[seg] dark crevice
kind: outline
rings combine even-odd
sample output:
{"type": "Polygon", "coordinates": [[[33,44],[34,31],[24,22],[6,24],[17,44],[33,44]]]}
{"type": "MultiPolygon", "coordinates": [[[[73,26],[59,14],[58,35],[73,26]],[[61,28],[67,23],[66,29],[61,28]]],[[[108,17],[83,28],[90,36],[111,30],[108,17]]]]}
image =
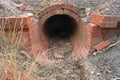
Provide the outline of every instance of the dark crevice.
{"type": "Polygon", "coordinates": [[[48,38],[54,38],[55,37],[63,39],[69,38],[75,33],[77,24],[75,20],[71,17],[67,15],[56,15],[52,16],[46,20],[46,22],[44,24],[44,31],[48,38]]]}

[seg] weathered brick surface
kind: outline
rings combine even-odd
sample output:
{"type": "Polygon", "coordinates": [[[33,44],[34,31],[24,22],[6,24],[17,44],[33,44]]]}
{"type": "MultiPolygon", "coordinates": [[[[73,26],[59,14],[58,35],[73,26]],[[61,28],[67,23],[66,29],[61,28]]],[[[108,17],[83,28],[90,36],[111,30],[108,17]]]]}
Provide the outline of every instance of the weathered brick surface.
{"type": "Polygon", "coordinates": [[[41,36],[39,31],[39,29],[40,31],[39,26],[33,19],[34,18],[29,17],[29,19],[27,21],[28,24],[30,37],[32,46],[31,51],[32,52],[34,56],[38,56],[37,55],[42,53],[42,50],[44,50],[43,47],[44,49],[43,41],[41,41],[42,34],[41,36]],[[33,28],[33,26],[34,26],[34,27],[33,28]]]}
{"type": "Polygon", "coordinates": [[[64,14],[64,10],[60,9],[58,10],[54,10],[54,14],[64,14]]]}
{"type": "Polygon", "coordinates": [[[105,16],[97,14],[92,14],[91,17],[91,23],[95,24],[101,27],[102,28],[116,28],[117,27],[117,23],[120,19],[120,17],[109,16],[105,16]]]}
{"type": "Polygon", "coordinates": [[[11,29],[18,28],[16,29],[23,28],[27,28],[26,19],[26,17],[13,18],[9,18],[5,17],[7,18],[0,18],[0,23],[1,27],[4,27],[4,29],[11,29]]]}
{"type": "Polygon", "coordinates": [[[72,39],[74,47],[74,51],[72,52],[74,52],[76,57],[74,58],[76,59],[82,57],[83,58],[87,58],[88,54],[89,56],[90,49],[90,45],[87,34],[88,33],[86,27],[85,27],[83,22],[81,21],[79,22],[80,24],[77,29],[76,32],[77,32],[75,36],[73,36],[73,39],[72,39]]]}
{"type": "Polygon", "coordinates": [[[6,33],[6,37],[9,39],[11,39],[15,37],[17,42],[18,42],[19,45],[21,45],[21,47],[25,48],[25,49],[30,51],[31,44],[29,31],[27,22],[27,18],[30,16],[26,16],[22,17],[14,18],[16,17],[11,17],[7,18],[9,17],[1,18],[0,19],[0,31],[1,29],[4,30],[6,33]],[[12,31],[14,32],[11,32],[12,31]]]}
{"type": "MultiPolygon", "coordinates": [[[[38,31],[36,32],[40,34],[40,38],[39,38],[42,43],[41,47],[42,45],[42,49],[43,48],[47,49],[48,47],[48,43],[49,45],[48,40],[48,39],[46,35],[44,34],[42,33],[44,33],[43,30],[45,21],[52,16],[62,14],[68,15],[73,18],[74,18],[74,21],[75,19],[78,24],[80,20],[80,15],[79,15],[75,12],[79,12],[77,11],[80,10],[75,7],[68,4],[59,4],[55,5],[48,7],[41,11],[40,11],[39,15],[40,14],[39,24],[38,28],[39,26],[39,33],[38,31]]],[[[74,43],[73,41],[73,45],[77,43],[75,41],[74,43]]],[[[78,47],[77,45],[77,49],[81,49],[78,47]]],[[[75,38],[74,40],[72,39],[74,42],[75,38]]],[[[39,45],[38,47],[40,47],[39,45]]],[[[76,56],[78,56],[77,54],[76,56]]],[[[80,56],[80,53],[79,54],[80,56]]]]}
{"type": "Polygon", "coordinates": [[[80,58],[87,58],[89,54],[90,50],[89,44],[88,46],[89,47],[87,47],[80,42],[77,43],[74,43],[74,48],[73,53],[75,54],[72,54],[76,56],[75,57],[76,60],[80,58]]]}
{"type": "Polygon", "coordinates": [[[103,21],[102,22],[101,26],[100,24],[101,28],[116,28],[117,26],[117,22],[113,21],[114,22],[105,21],[107,22],[103,21]]]}
{"type": "Polygon", "coordinates": [[[88,33],[89,45],[90,43],[91,47],[97,44],[102,41],[102,29],[96,25],[91,23],[87,25],[87,29],[88,33]]]}
{"type": "MultiPolygon", "coordinates": [[[[85,16],[80,14],[84,14],[84,9],[82,8],[78,8],[69,4],[59,3],[61,4],[52,4],[45,7],[41,10],[40,9],[39,16],[39,22],[36,22],[33,18],[29,16],[16,18],[0,18],[0,23],[2,27],[4,27],[5,30],[14,29],[14,26],[12,25],[17,25],[15,26],[18,30],[19,31],[22,27],[23,29],[23,33],[21,34],[17,34],[17,36],[23,35],[20,41],[21,42],[26,43],[23,45],[27,46],[29,45],[28,49],[30,47],[32,52],[34,56],[41,55],[45,54],[43,55],[46,56],[47,55],[47,51],[43,51],[48,49],[48,45],[49,43],[48,38],[44,33],[43,28],[44,30],[44,24],[46,20],[52,16],[57,15],[61,15],[63,14],[68,15],[74,19],[77,23],[78,26],[77,27],[75,35],[71,37],[71,41],[74,47],[74,48],[73,52],[76,59],[81,58],[79,57],[87,58],[89,54],[95,50],[100,50],[109,45],[111,43],[106,39],[115,33],[119,31],[120,31],[120,17],[118,16],[105,16],[97,14],[92,14],[91,17],[91,23],[90,23],[85,26],[85,24],[82,20],[81,18],[85,16]],[[4,21],[4,25],[2,24],[4,21]]],[[[21,10],[23,10],[22,8],[21,10]]],[[[58,55],[57,57],[59,57],[58,55]]]]}
{"type": "Polygon", "coordinates": [[[103,41],[97,45],[95,47],[97,51],[98,49],[98,51],[108,46],[109,44],[110,46],[110,41],[108,40],[104,40],[106,41],[103,41]]]}
{"type": "Polygon", "coordinates": [[[70,10],[79,15],[79,11],[80,13],[79,8],[77,8],[68,4],[54,4],[56,5],[49,6],[45,8],[44,7],[41,11],[40,9],[39,16],[40,17],[41,17],[45,14],[53,10],[59,10],[63,9],[64,10],[65,9],[70,10]]]}
{"type": "Polygon", "coordinates": [[[77,21],[75,22],[79,22],[80,18],[80,15],[78,15],[74,13],[69,10],[64,10],[64,14],[68,15],[72,17],[77,21]]]}

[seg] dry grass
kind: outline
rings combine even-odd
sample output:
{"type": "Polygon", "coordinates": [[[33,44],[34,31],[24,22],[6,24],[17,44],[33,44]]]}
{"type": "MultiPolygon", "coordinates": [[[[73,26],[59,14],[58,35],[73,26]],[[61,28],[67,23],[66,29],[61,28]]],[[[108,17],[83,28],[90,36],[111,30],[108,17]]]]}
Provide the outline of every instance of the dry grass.
{"type": "Polygon", "coordinates": [[[86,80],[86,78],[84,75],[84,70],[83,66],[79,65],[80,64],[76,62],[71,59],[72,47],[71,45],[68,45],[68,41],[63,40],[62,42],[60,41],[58,41],[55,43],[56,40],[52,40],[54,44],[50,44],[54,46],[53,49],[51,49],[51,45],[50,47],[50,51],[52,52],[50,54],[53,58],[53,59],[46,59],[46,55],[44,53],[46,53],[46,51],[43,51],[43,53],[38,54],[39,55],[35,58],[34,58],[27,53],[23,50],[23,51],[20,50],[20,46],[24,44],[22,43],[21,42],[23,27],[23,21],[19,22],[20,26],[21,24],[20,34],[21,34],[20,36],[16,36],[17,32],[18,34],[17,24],[17,20],[14,24],[14,28],[12,30],[10,26],[9,29],[9,33],[8,31],[6,35],[6,29],[5,31],[4,27],[7,21],[0,23],[0,59],[0,80],[86,80]],[[51,54],[54,53],[57,51],[58,55],[61,55],[65,58],[59,59],[57,59],[56,54],[52,55],[54,54],[51,54]],[[39,65],[38,62],[42,63],[46,62],[47,64],[43,66],[39,65]],[[59,51],[60,53],[60,54],[58,53],[59,51]],[[53,56],[55,56],[55,60],[54,57],[53,56]]]}
{"type": "MultiPolygon", "coordinates": [[[[13,26],[9,25],[9,29],[7,31],[5,28],[5,24],[9,24],[10,23],[6,20],[3,20],[0,24],[0,58],[1,56],[0,63],[0,78],[1,78],[0,80],[35,80],[31,77],[31,73],[34,68],[35,68],[36,64],[36,60],[33,59],[29,64],[31,65],[26,69],[23,69],[23,66],[21,66],[27,63],[22,62],[24,63],[20,63],[21,65],[18,65],[17,57],[18,57],[20,46],[23,45],[21,42],[23,27],[23,20],[21,20],[19,24],[20,24],[21,29],[20,30],[20,34],[19,38],[18,36],[16,36],[18,32],[17,26],[18,24],[17,19],[16,22],[13,24],[11,25],[13,26]],[[13,27],[15,28],[10,28],[13,27]]],[[[27,53],[26,55],[28,55],[27,53]]]]}

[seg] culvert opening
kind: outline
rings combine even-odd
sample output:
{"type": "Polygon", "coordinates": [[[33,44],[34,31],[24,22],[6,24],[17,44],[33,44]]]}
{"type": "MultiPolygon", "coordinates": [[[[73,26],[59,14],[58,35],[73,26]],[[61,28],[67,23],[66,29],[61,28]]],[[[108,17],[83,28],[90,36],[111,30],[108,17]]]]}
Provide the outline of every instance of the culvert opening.
{"type": "Polygon", "coordinates": [[[75,20],[71,17],[68,15],[56,15],[52,16],[46,20],[46,21],[44,25],[44,31],[47,37],[50,38],[55,38],[56,37],[60,39],[66,39],[71,37],[75,32],[77,24],[75,20]]]}
{"type": "Polygon", "coordinates": [[[71,37],[74,36],[77,26],[77,23],[75,19],[68,15],[62,14],[64,15],[55,15],[50,17],[45,21],[43,31],[44,29],[44,33],[48,38],[48,44],[49,52],[48,50],[49,55],[49,59],[56,59],[56,55],[62,56],[62,58],[67,59],[68,56],[70,56],[73,50],[73,46],[71,41],[71,37]]]}

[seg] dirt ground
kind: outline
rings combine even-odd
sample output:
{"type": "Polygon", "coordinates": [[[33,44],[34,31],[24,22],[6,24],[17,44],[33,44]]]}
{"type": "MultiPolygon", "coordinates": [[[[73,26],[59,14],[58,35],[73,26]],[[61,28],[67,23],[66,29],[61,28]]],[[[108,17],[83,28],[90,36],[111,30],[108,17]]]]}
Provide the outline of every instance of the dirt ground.
{"type": "Polygon", "coordinates": [[[36,75],[38,76],[44,78],[42,79],[51,80],[120,80],[120,34],[118,33],[112,37],[110,38],[113,42],[113,44],[112,44],[106,48],[101,51],[97,52],[94,53],[89,56],[88,59],[81,59],[77,61],[72,60],[71,56],[73,47],[72,48],[72,43],[71,45],[70,40],[59,40],[55,39],[50,41],[50,45],[49,56],[50,64],[46,65],[47,66],[42,66],[38,65],[34,73],[38,74],[36,75]]]}
{"type": "MultiPolygon", "coordinates": [[[[58,39],[54,39],[50,40],[49,49],[48,63],[46,65],[42,66],[38,63],[34,64],[36,65],[33,69],[30,77],[33,77],[29,80],[120,80],[120,37],[117,33],[116,35],[117,37],[117,41],[104,49],[102,51],[96,52],[92,54],[87,58],[89,59],[81,59],[77,61],[72,60],[71,56],[73,47],[72,47],[71,43],[69,39],[63,40],[58,39]]],[[[19,52],[16,59],[17,59],[18,70],[21,64],[23,69],[25,70],[31,66],[32,61],[34,61],[30,55],[24,50],[19,50],[19,52]]],[[[10,53],[9,52],[6,56],[3,52],[5,52],[2,50],[0,54],[0,60],[1,62],[4,61],[4,57],[10,55],[10,53]]],[[[1,74],[2,74],[1,70],[0,73],[1,74]]],[[[4,80],[6,79],[2,79],[0,80],[4,80]]]]}
{"type": "MultiPolygon", "coordinates": [[[[119,36],[120,34],[115,35],[117,36],[117,41],[101,51],[95,53],[94,52],[92,56],[91,54],[87,60],[86,59],[84,63],[85,65],[85,69],[89,69],[88,70],[90,73],[90,80],[120,80],[120,36],[119,36]]],[[[112,38],[115,39],[115,36],[112,38]]]]}
{"type": "MultiPolygon", "coordinates": [[[[50,40],[49,49],[48,60],[48,64],[42,66],[37,63],[34,64],[37,65],[33,68],[31,76],[34,77],[29,80],[120,80],[120,38],[119,34],[116,34],[117,37],[113,37],[109,39],[113,40],[113,44],[112,44],[106,48],[101,51],[97,52],[94,53],[89,56],[88,59],[81,59],[77,61],[72,60],[71,56],[73,47],[69,39],[63,40],[58,39],[54,39],[50,40]],[[116,40],[114,42],[114,39],[118,39],[116,40]]],[[[5,17],[17,15],[20,15],[24,13],[31,12],[33,11],[33,15],[34,13],[36,18],[37,16],[37,14],[41,8],[45,7],[48,3],[49,4],[47,0],[35,0],[37,1],[29,0],[12,0],[16,3],[11,2],[11,0],[4,0],[2,1],[0,1],[0,17],[5,17]],[[16,6],[23,1],[26,5],[26,10],[22,12],[21,10],[20,12],[16,6]],[[42,3],[42,4],[39,3],[43,2],[42,3]],[[8,4],[10,5],[5,5],[8,4]],[[4,13],[5,10],[5,15],[4,13]]],[[[34,62],[33,57],[26,52],[25,50],[19,49],[18,52],[16,60],[17,60],[18,69],[20,69],[20,65],[24,71],[25,70],[31,66],[32,62],[34,62]]],[[[73,4],[76,6],[86,7],[89,8],[90,6],[90,11],[88,14],[91,14],[91,12],[96,10],[98,7],[99,6],[107,1],[108,0],[92,0],[86,1],[88,0],[83,0],[80,2],[82,0],[72,0],[74,2],[70,3],[73,4]]],[[[5,57],[10,55],[9,51],[5,51],[0,48],[0,63],[4,62],[5,58],[5,57]]],[[[3,78],[2,70],[0,67],[0,80],[7,80],[3,78]]],[[[119,12],[118,8],[116,9],[114,9],[115,10],[119,12]]],[[[118,4],[119,2],[112,3],[114,4],[116,3],[118,4]]],[[[0,38],[0,42],[2,39],[3,38],[0,38]]],[[[72,1],[70,0],[67,1],[71,2],[72,1]]],[[[113,0],[116,1],[120,1],[118,0],[113,0]]],[[[116,6],[119,7],[119,6],[120,5],[116,6]]],[[[101,14],[106,14],[104,13],[103,13],[101,14]]]]}
{"type": "Polygon", "coordinates": [[[50,62],[48,62],[50,63],[44,66],[39,66],[39,64],[34,73],[36,73],[39,77],[43,77],[46,80],[86,80],[86,77],[84,75],[84,67],[73,60],[72,60],[71,56],[73,47],[72,46],[69,39],[64,40],[56,39],[52,39],[51,41],[50,39],[49,50],[49,54],[48,58],[50,62]]]}

